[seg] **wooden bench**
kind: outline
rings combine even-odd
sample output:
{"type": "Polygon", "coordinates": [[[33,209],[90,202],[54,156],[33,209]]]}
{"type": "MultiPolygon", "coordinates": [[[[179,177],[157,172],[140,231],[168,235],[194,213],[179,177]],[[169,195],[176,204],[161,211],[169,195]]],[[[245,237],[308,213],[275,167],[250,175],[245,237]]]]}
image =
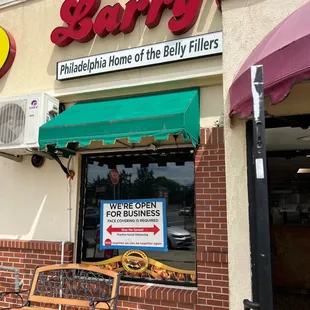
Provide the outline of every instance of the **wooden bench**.
{"type": "MultiPolygon", "coordinates": [[[[112,271],[102,269],[98,267],[78,264],[69,264],[65,265],[55,265],[40,267],[36,268],[27,297],[27,301],[20,307],[13,307],[25,310],[34,310],[47,309],[41,304],[48,304],[50,308],[54,308],[55,305],[59,305],[88,308],[93,310],[98,309],[116,310],[119,292],[120,278],[120,274],[112,271]]],[[[5,296],[15,294],[23,300],[20,292],[2,292],[0,296],[5,297],[5,296]]]]}

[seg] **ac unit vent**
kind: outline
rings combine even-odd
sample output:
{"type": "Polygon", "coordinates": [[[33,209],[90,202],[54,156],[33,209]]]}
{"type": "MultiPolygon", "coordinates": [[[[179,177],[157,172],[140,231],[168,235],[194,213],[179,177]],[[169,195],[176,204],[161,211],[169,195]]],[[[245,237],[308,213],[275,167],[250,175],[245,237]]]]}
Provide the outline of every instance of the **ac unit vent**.
{"type": "Polygon", "coordinates": [[[28,154],[30,149],[34,149],[38,148],[38,141],[39,127],[59,114],[59,101],[56,99],[46,94],[42,93],[40,94],[32,94],[18,97],[4,98],[0,98],[0,152],[16,155],[28,154]]]}
{"type": "Polygon", "coordinates": [[[27,101],[23,100],[19,100],[21,101],[12,102],[0,107],[0,144],[19,144],[23,142],[25,129],[26,118],[26,114],[25,112],[27,101]]]}

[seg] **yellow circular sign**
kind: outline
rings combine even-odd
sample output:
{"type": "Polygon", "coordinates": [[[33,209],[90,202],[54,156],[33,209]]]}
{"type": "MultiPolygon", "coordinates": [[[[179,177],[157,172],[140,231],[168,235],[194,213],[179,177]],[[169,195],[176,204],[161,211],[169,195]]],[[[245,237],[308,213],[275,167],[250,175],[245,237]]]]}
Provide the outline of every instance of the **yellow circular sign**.
{"type": "Polygon", "coordinates": [[[16,52],[16,46],[15,41],[11,34],[9,34],[6,30],[1,27],[0,28],[0,47],[1,45],[0,52],[0,78],[1,78],[5,75],[12,65],[14,61],[16,52]]]}
{"type": "Polygon", "coordinates": [[[142,273],[147,269],[149,262],[147,255],[143,252],[139,250],[132,250],[125,252],[122,257],[122,265],[125,270],[132,273],[142,273]]]}

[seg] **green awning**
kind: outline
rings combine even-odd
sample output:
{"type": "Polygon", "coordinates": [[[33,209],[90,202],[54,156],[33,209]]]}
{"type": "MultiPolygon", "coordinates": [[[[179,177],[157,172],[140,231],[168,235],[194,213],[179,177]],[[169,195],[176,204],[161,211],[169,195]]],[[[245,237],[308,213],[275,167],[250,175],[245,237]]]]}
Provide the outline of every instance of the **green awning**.
{"type": "Polygon", "coordinates": [[[101,141],[105,144],[114,144],[117,139],[127,139],[131,143],[139,143],[143,137],[153,137],[157,141],[168,140],[169,135],[183,135],[185,141],[190,141],[195,147],[198,142],[200,129],[199,96],[199,92],[196,88],[195,90],[190,90],[134,97],[93,102],[77,103],[39,128],[39,144],[41,150],[52,147],[58,149],[62,149],[66,148],[73,143],[77,144],[81,147],[86,147],[93,141],[101,141]]]}

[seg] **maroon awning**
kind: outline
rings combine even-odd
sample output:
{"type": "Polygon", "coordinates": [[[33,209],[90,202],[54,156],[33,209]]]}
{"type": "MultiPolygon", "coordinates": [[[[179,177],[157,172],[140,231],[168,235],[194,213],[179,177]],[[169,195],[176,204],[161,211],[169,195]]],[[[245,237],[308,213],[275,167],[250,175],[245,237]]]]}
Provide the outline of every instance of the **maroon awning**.
{"type": "Polygon", "coordinates": [[[250,67],[253,65],[264,65],[264,70],[265,96],[270,98],[272,105],[281,102],[289,93],[293,84],[310,79],[310,1],[293,13],[268,34],[253,51],[242,66],[239,72],[235,78],[230,89],[230,115],[239,114],[243,118],[250,116],[252,112],[252,99],[251,88],[250,67]]]}

